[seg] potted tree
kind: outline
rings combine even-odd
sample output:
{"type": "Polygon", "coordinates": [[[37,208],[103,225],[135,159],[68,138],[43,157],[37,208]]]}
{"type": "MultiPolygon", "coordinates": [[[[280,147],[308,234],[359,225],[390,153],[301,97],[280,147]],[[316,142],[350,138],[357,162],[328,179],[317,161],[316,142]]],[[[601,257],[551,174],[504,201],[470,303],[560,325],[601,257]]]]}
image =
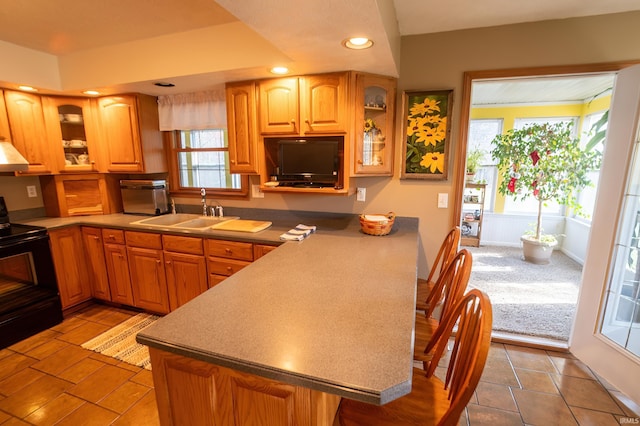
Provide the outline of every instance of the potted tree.
{"type": "Polygon", "coordinates": [[[476,147],[474,147],[468,151],[466,161],[466,182],[474,182],[476,174],[481,164],[480,163],[484,156],[484,152],[476,147]]]}
{"type": "Polygon", "coordinates": [[[531,235],[525,234],[521,238],[525,260],[535,263],[548,263],[553,249],[557,244],[555,236],[542,234],[542,208],[545,203],[553,201],[579,212],[580,206],[576,199],[577,191],[591,184],[588,173],[599,168],[601,157],[600,151],[581,149],[579,139],[572,137],[571,123],[543,124],[533,124],[518,130],[513,129],[495,137],[492,142],[494,147],[491,152],[492,157],[498,161],[499,179],[498,192],[520,201],[532,196],[538,203],[536,229],[531,235]]]}

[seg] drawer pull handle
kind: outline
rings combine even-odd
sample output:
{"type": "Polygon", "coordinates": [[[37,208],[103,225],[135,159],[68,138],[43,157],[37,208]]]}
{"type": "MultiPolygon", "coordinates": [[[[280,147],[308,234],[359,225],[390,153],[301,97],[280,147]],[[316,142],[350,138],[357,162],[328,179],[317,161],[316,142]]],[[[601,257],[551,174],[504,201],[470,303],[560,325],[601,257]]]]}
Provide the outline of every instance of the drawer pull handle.
{"type": "Polygon", "coordinates": [[[228,272],[232,272],[233,271],[232,267],[228,267],[226,268],[228,272]]]}
{"type": "Polygon", "coordinates": [[[226,248],[225,247],[225,251],[227,254],[231,254],[232,253],[232,249],[226,248]]]}

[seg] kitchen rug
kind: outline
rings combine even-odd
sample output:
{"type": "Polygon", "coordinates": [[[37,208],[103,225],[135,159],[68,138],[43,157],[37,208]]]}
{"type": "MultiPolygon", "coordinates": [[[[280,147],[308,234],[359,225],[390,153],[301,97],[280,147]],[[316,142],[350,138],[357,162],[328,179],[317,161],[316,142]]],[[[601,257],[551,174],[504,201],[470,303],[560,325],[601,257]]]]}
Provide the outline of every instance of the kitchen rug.
{"type": "Polygon", "coordinates": [[[113,358],[150,370],[151,365],[147,346],[139,344],[135,340],[137,333],[141,331],[156,321],[159,317],[151,314],[140,313],[133,317],[99,335],[82,344],[82,347],[113,358]]]}

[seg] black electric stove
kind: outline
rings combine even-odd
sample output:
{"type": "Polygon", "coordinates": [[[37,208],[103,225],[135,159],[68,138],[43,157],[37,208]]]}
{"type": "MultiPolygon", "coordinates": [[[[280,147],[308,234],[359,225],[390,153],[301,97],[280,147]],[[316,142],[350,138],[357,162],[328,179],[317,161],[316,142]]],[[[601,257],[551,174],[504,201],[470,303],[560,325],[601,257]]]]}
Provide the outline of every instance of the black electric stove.
{"type": "Polygon", "coordinates": [[[62,321],[62,310],[54,266],[49,244],[49,236],[46,228],[37,226],[10,223],[3,198],[0,196],[0,349],[10,345],[55,325],[62,321]]]}

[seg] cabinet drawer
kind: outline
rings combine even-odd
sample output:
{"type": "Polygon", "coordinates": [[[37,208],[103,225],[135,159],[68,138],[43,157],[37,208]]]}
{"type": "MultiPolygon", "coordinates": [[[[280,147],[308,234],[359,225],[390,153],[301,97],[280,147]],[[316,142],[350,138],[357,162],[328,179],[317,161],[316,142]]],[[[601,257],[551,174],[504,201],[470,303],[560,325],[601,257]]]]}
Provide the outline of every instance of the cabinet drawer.
{"type": "Polygon", "coordinates": [[[162,235],[162,242],[164,250],[167,251],[191,254],[204,255],[203,242],[202,238],[166,235],[162,235]]]}
{"type": "Polygon", "coordinates": [[[121,244],[125,244],[124,230],[108,229],[102,229],[102,233],[103,241],[106,243],[121,244]]]}
{"type": "Polygon", "coordinates": [[[209,274],[229,276],[237,272],[246,266],[248,266],[251,262],[220,258],[210,257],[208,259],[208,270],[209,274]]]}
{"type": "Polygon", "coordinates": [[[225,280],[225,279],[229,277],[223,275],[219,275],[212,273],[209,274],[208,284],[208,288],[211,288],[225,280]]]}
{"type": "Polygon", "coordinates": [[[162,249],[162,239],[160,234],[147,233],[143,232],[128,231],[125,233],[127,246],[155,249],[162,249]]]}
{"type": "Polygon", "coordinates": [[[222,257],[224,258],[253,261],[253,243],[234,242],[230,241],[209,239],[210,240],[206,240],[206,251],[208,256],[222,257]]]}

